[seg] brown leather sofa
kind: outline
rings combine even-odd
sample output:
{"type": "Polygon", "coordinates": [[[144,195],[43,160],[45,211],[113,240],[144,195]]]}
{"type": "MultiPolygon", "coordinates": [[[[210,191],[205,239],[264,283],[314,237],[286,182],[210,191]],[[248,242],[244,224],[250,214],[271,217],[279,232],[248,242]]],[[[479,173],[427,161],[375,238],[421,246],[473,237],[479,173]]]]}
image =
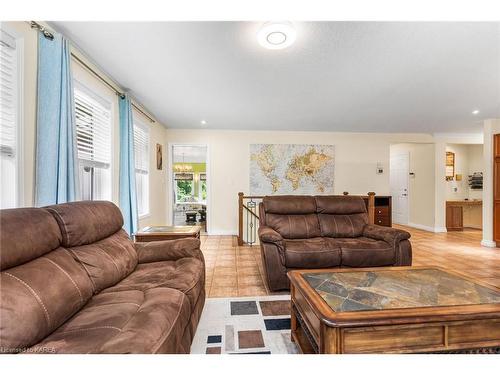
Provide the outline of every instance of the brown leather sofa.
{"type": "Polygon", "coordinates": [[[0,257],[1,276],[0,291],[0,353],[30,352],[35,353],[188,353],[205,302],[205,266],[198,239],[185,239],[134,244],[122,228],[123,219],[120,211],[112,202],[71,202],[43,208],[23,208],[0,211],[1,252],[0,257]]]}
{"type": "Polygon", "coordinates": [[[406,231],[369,224],[366,206],[362,198],[353,196],[266,196],[259,206],[260,227],[258,231],[264,268],[269,289],[273,291],[289,289],[288,270],[295,269],[349,267],[399,266],[411,265],[411,253],[410,234],[406,231]]]}

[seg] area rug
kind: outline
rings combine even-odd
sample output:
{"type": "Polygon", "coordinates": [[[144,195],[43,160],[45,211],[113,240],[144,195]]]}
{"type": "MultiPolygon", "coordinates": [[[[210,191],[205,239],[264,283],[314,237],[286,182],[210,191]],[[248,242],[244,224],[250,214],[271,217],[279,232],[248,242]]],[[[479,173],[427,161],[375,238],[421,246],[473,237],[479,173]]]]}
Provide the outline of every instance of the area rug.
{"type": "Polygon", "coordinates": [[[290,339],[290,295],[269,296],[228,298],[207,298],[191,348],[191,354],[282,354],[297,353],[297,347],[290,339]]]}

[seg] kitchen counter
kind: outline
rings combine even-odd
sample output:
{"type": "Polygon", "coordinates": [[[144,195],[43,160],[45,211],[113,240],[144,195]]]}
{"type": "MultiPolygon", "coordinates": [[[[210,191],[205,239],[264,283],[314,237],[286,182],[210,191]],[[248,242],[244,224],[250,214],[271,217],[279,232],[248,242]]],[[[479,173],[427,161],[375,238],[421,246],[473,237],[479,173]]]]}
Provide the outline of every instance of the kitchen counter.
{"type": "Polygon", "coordinates": [[[446,202],[446,226],[448,231],[463,231],[464,228],[482,229],[482,200],[450,200],[446,202]]]}

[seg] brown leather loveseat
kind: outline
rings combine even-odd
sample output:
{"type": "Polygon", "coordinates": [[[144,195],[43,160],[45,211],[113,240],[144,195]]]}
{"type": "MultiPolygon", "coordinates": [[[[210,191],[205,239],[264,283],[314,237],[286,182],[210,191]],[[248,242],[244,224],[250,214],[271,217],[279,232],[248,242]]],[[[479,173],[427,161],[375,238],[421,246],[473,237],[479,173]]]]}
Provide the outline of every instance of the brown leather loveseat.
{"type": "Polygon", "coordinates": [[[198,238],[134,244],[122,228],[123,220],[120,210],[110,202],[75,202],[42,208],[23,208],[0,211],[1,269],[0,302],[0,352],[7,353],[27,352],[38,353],[188,353],[205,302],[205,265],[198,238]]]}
{"type": "Polygon", "coordinates": [[[362,198],[353,196],[266,196],[259,207],[260,219],[259,236],[264,267],[269,288],[273,291],[289,289],[289,281],[286,274],[291,269],[350,267],[396,266],[411,265],[411,253],[410,234],[406,231],[369,224],[366,206],[362,198]]]}

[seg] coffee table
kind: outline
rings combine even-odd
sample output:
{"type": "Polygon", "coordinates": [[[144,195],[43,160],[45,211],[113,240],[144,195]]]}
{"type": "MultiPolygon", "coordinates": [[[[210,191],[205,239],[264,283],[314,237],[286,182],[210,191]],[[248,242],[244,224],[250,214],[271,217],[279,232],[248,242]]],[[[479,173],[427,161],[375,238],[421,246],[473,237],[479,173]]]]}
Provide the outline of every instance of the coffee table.
{"type": "Polygon", "coordinates": [[[200,238],[200,226],[149,226],[142,229],[135,234],[135,242],[145,242],[166,240],[170,240],[182,238],[200,238]]]}
{"type": "Polygon", "coordinates": [[[500,352],[500,289],[443,269],[424,267],[378,267],[380,268],[347,269],[295,270],[287,273],[291,282],[292,316],[291,322],[292,340],[297,343],[303,353],[416,353],[443,352],[500,352]]]}

